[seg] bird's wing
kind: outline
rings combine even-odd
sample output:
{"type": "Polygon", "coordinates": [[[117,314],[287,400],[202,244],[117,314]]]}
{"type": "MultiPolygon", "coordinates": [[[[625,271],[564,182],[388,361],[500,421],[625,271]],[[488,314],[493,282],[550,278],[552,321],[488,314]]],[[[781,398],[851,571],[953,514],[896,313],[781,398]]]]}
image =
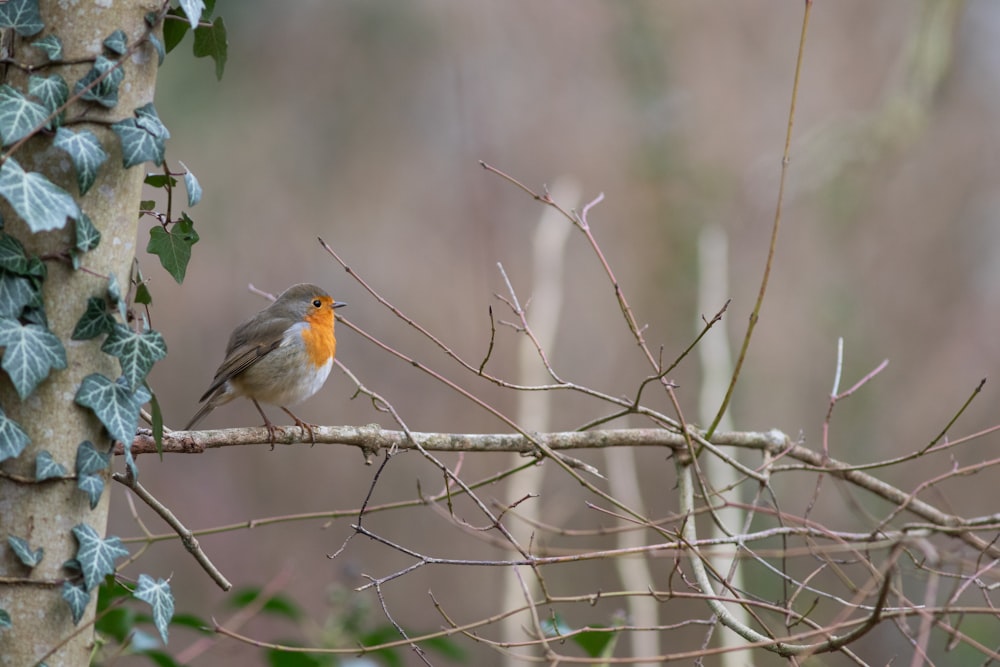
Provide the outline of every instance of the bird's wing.
{"type": "Polygon", "coordinates": [[[271,317],[265,324],[260,318],[255,317],[239,326],[233,333],[228,344],[225,359],[217,370],[210,387],[199,400],[204,401],[229,380],[240,374],[281,345],[285,332],[294,322],[286,318],[275,318],[271,317]],[[253,341],[248,340],[251,332],[253,332],[253,341]]]}

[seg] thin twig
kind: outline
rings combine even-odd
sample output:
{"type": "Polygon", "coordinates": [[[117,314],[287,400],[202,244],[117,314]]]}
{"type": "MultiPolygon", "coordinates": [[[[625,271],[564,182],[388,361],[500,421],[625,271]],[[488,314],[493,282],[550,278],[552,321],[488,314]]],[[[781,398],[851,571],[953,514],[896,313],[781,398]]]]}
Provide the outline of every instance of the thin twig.
{"type": "Polygon", "coordinates": [[[206,572],[217,584],[223,590],[228,592],[233,586],[210,560],[201,548],[195,536],[177,519],[175,515],[143,487],[134,477],[121,473],[113,473],[112,478],[130,489],[167,523],[171,526],[180,537],[185,547],[206,572]]]}

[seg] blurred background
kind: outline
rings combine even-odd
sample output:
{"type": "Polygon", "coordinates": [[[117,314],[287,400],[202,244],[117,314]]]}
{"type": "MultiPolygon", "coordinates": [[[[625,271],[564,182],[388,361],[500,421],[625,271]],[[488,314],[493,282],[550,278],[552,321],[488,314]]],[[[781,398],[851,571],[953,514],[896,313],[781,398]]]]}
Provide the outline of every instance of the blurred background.
{"type": "MultiPolygon", "coordinates": [[[[190,212],[201,238],[181,287],[150,256],[140,258],[154,297],[153,326],[165,335],[170,354],[150,376],[169,426],[180,428],[194,412],[236,324],[266,305],[247,285],[275,293],[296,282],[316,282],[350,305],[339,313],[399,350],[435,368],[513,417],[519,396],[470,377],[372,299],[317,245],[319,235],[384,296],[477,366],[490,340],[489,305],[501,320],[513,317],[492,295],[506,291],[496,263],[501,261],[523,303],[532,296],[531,241],[544,207],[477,164],[485,160],[537,190],[569,177],[580,186],[582,204],[603,193],[589,220],[652,348],[671,360],[692,341],[698,316],[697,238],[706,224],[720,225],[729,238],[730,309],[718,334],[740,342],[759,286],[774,213],[803,3],[594,0],[243,1],[217,3],[229,31],[229,57],[223,81],[216,82],[212,63],[190,57],[190,35],[160,71],[156,107],[172,134],[166,158],[186,163],[205,188],[204,200],[190,212]]],[[[815,3],[805,55],[781,230],[769,293],[730,413],[738,430],[779,429],[817,448],[834,375],[837,337],[845,338],[844,389],[888,357],[888,369],[836,409],[830,454],[851,463],[887,458],[917,450],[936,436],[982,378],[997,375],[1000,321],[1000,5],[988,0],[841,0],[815,3]]],[[[140,460],[144,483],[192,529],[361,506],[374,471],[353,448],[317,447],[231,449],[140,460]]],[[[374,595],[344,592],[412,563],[407,557],[359,537],[336,560],[327,559],[350,535],[353,519],[298,521],[201,537],[201,545],[237,587],[275,582],[308,613],[299,624],[257,618],[242,630],[263,641],[335,642],[334,620],[348,609],[371,609],[370,624],[385,624],[374,595]]],[[[551,362],[566,379],[616,395],[631,394],[649,371],[620,315],[612,290],[584,237],[574,230],[566,246],[564,299],[551,362]]],[[[414,431],[506,432],[499,420],[341,326],[337,355],[368,387],[384,396],[414,431]]],[[[417,633],[442,626],[427,591],[460,623],[500,612],[498,570],[428,566],[385,585],[386,602],[398,622],[417,633]]],[[[430,556],[502,559],[508,555],[426,507],[371,516],[368,528],[430,556]]],[[[157,544],[142,558],[141,571],[171,576],[178,609],[224,620],[233,612],[176,540],[157,544]]],[[[314,423],[394,426],[336,369],[324,389],[295,412],[314,423]]],[[[565,475],[549,472],[538,506],[545,522],[564,527],[591,527],[608,522],[584,505],[594,499],[565,475]]],[[[394,458],[377,485],[372,503],[410,499],[442,489],[442,475],[414,453],[394,458]]],[[[652,517],[675,509],[673,468],[662,452],[638,452],[643,498],[652,517]]],[[[935,474],[991,456],[995,436],[952,451],[953,457],[885,470],[886,480],[907,489],[935,474]]],[[[983,498],[998,482],[985,474],[938,487],[936,499],[958,513],[988,514],[983,498]]],[[[549,572],[557,593],[622,588],[605,563],[549,572]]],[[[594,401],[555,395],[550,428],[569,430],[609,411],[594,401]]],[[[990,383],[949,435],[960,436],[997,423],[997,387],[990,383]]],[[[192,665],[263,665],[260,650],[225,641],[192,665]]],[[[516,333],[501,326],[488,370],[516,382],[516,333]]],[[[671,375],[686,413],[696,415],[700,370],[692,356],[671,375]]],[[[203,427],[259,425],[253,406],[239,402],[214,411],[203,427]]],[[[881,664],[906,649],[891,629],[864,642],[871,662],[881,664]]],[[[474,481],[508,465],[501,456],[468,455],[461,476],[474,481]]],[[[141,533],[117,491],[110,532],[126,537],[141,533]]],[[[575,623],[607,623],[619,607],[609,602],[568,612],[575,623]]],[[[846,529],[853,525],[834,495],[815,517],[846,529]]],[[[498,655],[465,640],[469,664],[498,664],[498,655]]],[[[809,498],[815,479],[777,481],[809,498]]],[[[664,606],[664,621],[708,612],[664,606]]],[[[484,517],[462,504],[462,518],[480,527],[484,517]]],[[[165,525],[139,509],[152,533],[166,532],[165,525]]],[[[668,576],[673,561],[652,562],[654,576],[668,576]]],[[[483,499],[503,498],[500,484],[482,491],[483,499]]],[[[647,426],[636,419],[611,426],[647,426]]]]}

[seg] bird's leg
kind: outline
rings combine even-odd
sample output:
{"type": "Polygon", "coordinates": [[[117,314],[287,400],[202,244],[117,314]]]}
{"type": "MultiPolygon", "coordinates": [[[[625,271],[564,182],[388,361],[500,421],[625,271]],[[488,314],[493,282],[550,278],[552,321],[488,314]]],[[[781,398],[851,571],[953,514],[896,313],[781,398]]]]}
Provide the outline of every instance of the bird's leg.
{"type": "Polygon", "coordinates": [[[257,410],[264,420],[264,425],[269,434],[269,440],[271,447],[272,452],[276,443],[275,433],[279,428],[271,422],[259,404],[255,399],[251,399],[257,410]]]}
{"type": "Polygon", "coordinates": [[[280,406],[282,410],[288,414],[302,430],[303,438],[308,431],[311,441],[311,445],[314,446],[316,442],[315,438],[315,434],[313,430],[314,425],[305,422],[300,419],[286,407],[280,406]]]}

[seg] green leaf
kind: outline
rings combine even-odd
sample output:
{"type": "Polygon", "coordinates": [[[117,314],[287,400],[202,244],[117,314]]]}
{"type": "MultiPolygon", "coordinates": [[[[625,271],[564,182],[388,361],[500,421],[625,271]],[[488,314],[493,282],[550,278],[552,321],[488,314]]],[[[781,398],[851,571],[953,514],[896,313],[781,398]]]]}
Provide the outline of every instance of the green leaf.
{"type": "MultiPolygon", "coordinates": [[[[279,594],[273,594],[260,608],[260,612],[286,618],[295,622],[304,616],[302,609],[289,597],[279,594]]],[[[242,609],[256,603],[261,593],[261,589],[257,587],[246,587],[230,595],[229,604],[238,609],[242,609]]]]}
{"type": "Polygon", "coordinates": [[[164,428],[162,412],[155,393],[153,393],[150,400],[150,404],[152,421],[152,433],[154,438],[154,442],[161,461],[163,460],[162,439],[163,441],[164,428]]]}
{"type": "Polygon", "coordinates": [[[101,349],[105,352],[119,359],[123,376],[133,391],[144,381],[155,362],[165,357],[167,353],[165,341],[159,332],[152,330],[137,333],[123,324],[116,323],[101,349]]]}
{"type": "Polygon", "coordinates": [[[50,452],[46,450],[41,450],[36,454],[35,469],[35,481],[41,481],[53,478],[62,478],[66,476],[67,472],[64,466],[54,460],[50,452]]]}
{"type": "Polygon", "coordinates": [[[66,358],[65,351],[59,339],[46,328],[37,324],[22,324],[16,320],[7,318],[0,318],[0,346],[5,346],[1,366],[6,371],[22,400],[29,396],[38,384],[47,377],[52,369],[62,369],[66,367],[66,358]]]}
{"type": "Polygon", "coordinates": [[[141,200],[139,207],[140,211],[151,211],[155,210],[156,202],[152,200],[141,200]]]}
{"type": "Polygon", "coordinates": [[[163,35],[165,48],[168,53],[172,51],[181,41],[190,28],[189,21],[183,20],[183,14],[180,8],[175,7],[168,11],[163,24],[163,35]]]}
{"type": "Polygon", "coordinates": [[[14,28],[17,33],[22,36],[31,36],[41,31],[44,27],[38,5],[38,0],[10,0],[0,5],[0,28],[14,28]]]}
{"type": "Polygon", "coordinates": [[[40,563],[44,555],[44,550],[40,546],[37,550],[32,550],[28,542],[22,538],[14,535],[8,535],[8,543],[11,549],[21,562],[29,568],[33,568],[40,563]]]}
{"type": "Polygon", "coordinates": [[[186,188],[188,195],[188,206],[193,207],[199,203],[202,197],[203,191],[197,179],[191,171],[182,163],[180,163],[185,170],[184,179],[186,188]]]}
{"type": "Polygon", "coordinates": [[[124,77],[124,70],[118,66],[118,62],[100,55],[96,58],[93,66],[82,79],[76,82],[73,93],[81,95],[81,99],[97,103],[107,108],[112,108],[117,105],[119,87],[124,77]],[[93,83],[100,78],[99,83],[93,83]]]}
{"type": "Polygon", "coordinates": [[[613,652],[619,633],[611,629],[607,629],[601,630],[596,629],[592,630],[586,630],[573,635],[571,639],[575,643],[589,656],[594,658],[601,657],[610,657],[613,652]]]}
{"type": "Polygon", "coordinates": [[[162,66],[165,58],[166,52],[165,48],[162,42],[155,33],[151,33],[147,36],[149,41],[157,52],[158,60],[158,66],[162,66]]]}
{"type": "Polygon", "coordinates": [[[15,421],[7,417],[1,408],[0,411],[0,462],[12,458],[19,456],[30,441],[28,436],[15,421]]]}
{"type": "Polygon", "coordinates": [[[82,252],[86,252],[97,247],[101,238],[101,233],[93,224],[89,217],[81,212],[81,216],[75,221],[76,243],[76,249],[82,252]]]}
{"type": "Polygon", "coordinates": [[[140,407],[150,398],[148,390],[141,386],[135,391],[130,390],[123,379],[113,382],[104,376],[97,373],[93,373],[84,378],[75,396],[76,403],[92,410],[104,426],[113,439],[123,443],[127,452],[129,452],[138,424],[140,407]]]}
{"type": "MultiPolygon", "coordinates": [[[[65,104],[69,96],[69,87],[62,77],[56,74],[46,77],[33,75],[29,77],[28,93],[38,99],[47,111],[47,116],[53,114],[65,104]]],[[[55,118],[54,122],[56,126],[61,125],[65,114],[64,108],[55,118]]],[[[46,125],[47,129],[52,126],[53,120],[46,125]]]]}
{"type": "Polygon", "coordinates": [[[120,538],[112,536],[104,540],[91,526],[84,524],[79,524],[72,529],[79,546],[75,558],[79,562],[84,579],[85,590],[89,592],[100,585],[105,575],[115,572],[114,561],[119,558],[129,556],[129,552],[122,545],[120,538]]]}
{"type": "Polygon", "coordinates": [[[194,29],[194,45],[193,52],[196,57],[211,57],[215,62],[216,79],[221,80],[227,59],[228,51],[227,33],[222,16],[216,18],[210,26],[199,26],[194,29]]]}
{"type": "Polygon", "coordinates": [[[0,275],[0,318],[16,319],[20,317],[24,308],[34,301],[36,295],[36,291],[30,279],[2,271],[0,275]]]}
{"type": "Polygon", "coordinates": [[[90,601],[90,593],[83,586],[65,581],[62,587],[62,597],[68,604],[70,608],[74,624],[75,625],[79,623],[90,601]]]}
{"type": "Polygon", "coordinates": [[[136,303],[148,306],[152,304],[152,297],[150,292],[146,283],[144,282],[137,285],[134,299],[136,303]]]}
{"type": "MultiPolygon", "coordinates": [[[[98,591],[97,612],[100,615],[107,611],[115,611],[110,606],[117,600],[132,598],[132,591],[121,583],[113,576],[108,576],[102,583],[98,591]]],[[[113,635],[117,639],[127,636],[128,631],[127,628],[125,632],[119,635],[108,630],[108,633],[113,635]]],[[[105,628],[99,628],[100,632],[105,632],[105,628]]],[[[125,610],[124,606],[118,609],[125,610]]],[[[100,624],[101,620],[96,622],[100,624]]]]}
{"type": "Polygon", "coordinates": [[[119,56],[124,55],[128,49],[128,42],[127,37],[124,31],[119,28],[109,35],[103,42],[104,48],[119,56]]]}
{"type": "Polygon", "coordinates": [[[182,214],[182,219],[174,225],[169,232],[159,225],[150,229],[150,240],[147,245],[146,251],[159,257],[161,264],[165,270],[172,275],[177,283],[182,283],[185,276],[187,266],[191,256],[191,247],[198,242],[199,237],[193,226],[193,222],[186,214],[182,214]]]}
{"type": "Polygon", "coordinates": [[[171,176],[164,174],[147,174],[144,180],[144,184],[157,188],[171,188],[177,185],[177,180],[171,176]]]}
{"type": "MultiPolygon", "coordinates": [[[[124,644],[135,630],[136,621],[136,613],[131,609],[124,607],[119,607],[108,609],[102,609],[102,605],[104,592],[107,588],[107,583],[102,583],[98,593],[98,615],[95,625],[96,631],[107,637],[111,637],[120,644],[124,644]]],[[[130,598],[132,593],[126,589],[126,595],[130,598]]]]}
{"type": "Polygon", "coordinates": [[[206,635],[211,635],[215,633],[212,629],[212,624],[205,619],[196,615],[189,613],[181,613],[175,615],[171,621],[171,625],[183,627],[194,630],[206,635]]]}
{"type": "Polygon", "coordinates": [[[71,336],[72,340],[88,340],[102,334],[110,333],[116,323],[113,317],[107,310],[107,301],[101,297],[90,297],[87,302],[86,310],[77,323],[71,336]]]}
{"type": "Polygon", "coordinates": [[[28,99],[24,94],[8,85],[3,83],[0,87],[0,125],[3,129],[3,146],[9,146],[38,130],[46,127],[46,122],[49,112],[43,105],[28,99]]]}
{"type": "Polygon", "coordinates": [[[184,13],[187,18],[191,28],[195,29],[197,26],[205,7],[203,0],[180,0],[179,4],[184,13]]]}
{"type": "Polygon", "coordinates": [[[110,464],[112,455],[111,452],[102,452],[96,449],[94,445],[89,441],[83,441],[78,447],[75,470],[78,475],[91,475],[105,470],[110,464]]]}
{"type": "Polygon", "coordinates": [[[76,219],[81,213],[73,197],[50,181],[46,176],[36,172],[25,172],[13,158],[8,158],[0,169],[0,196],[4,197],[24,220],[32,232],[46,231],[64,228],[67,217],[76,219]]]}
{"type": "MultiPolygon", "coordinates": [[[[7,234],[0,234],[0,269],[18,275],[25,275],[28,273],[29,261],[23,246],[17,238],[7,234]]],[[[18,313],[11,316],[17,316],[18,313]]]]}
{"type": "Polygon", "coordinates": [[[163,163],[165,149],[165,142],[170,136],[169,132],[159,119],[152,102],[135,110],[135,117],[125,119],[112,125],[112,129],[119,137],[122,146],[123,160],[123,166],[127,168],[148,161],[153,161],[157,166],[163,163]]]}
{"type": "Polygon", "coordinates": [[[87,494],[90,506],[92,510],[98,505],[104,488],[104,480],[101,476],[95,475],[78,475],[77,480],[77,488],[87,494]]]}
{"type": "Polygon", "coordinates": [[[108,297],[117,309],[123,321],[127,321],[127,305],[125,302],[117,276],[113,274],[109,274],[108,278],[107,293],[108,297]]]}
{"type": "Polygon", "coordinates": [[[12,624],[11,619],[7,611],[1,608],[0,609],[0,630],[12,628],[12,624]]]}
{"type": "Polygon", "coordinates": [[[55,35],[48,35],[31,43],[32,46],[41,50],[45,53],[50,61],[60,61],[63,57],[62,44],[60,38],[55,35]]]}
{"type": "Polygon", "coordinates": [[[57,130],[53,143],[53,145],[69,154],[76,171],[78,187],[81,195],[86,193],[95,182],[100,166],[107,160],[108,155],[103,149],[97,137],[87,129],[76,132],[61,127],[57,130]]]}
{"type": "Polygon", "coordinates": [[[33,256],[29,257],[27,270],[26,271],[26,275],[43,280],[47,277],[47,268],[43,261],[38,256],[33,256]]]}
{"type": "Polygon", "coordinates": [[[168,626],[174,612],[174,601],[169,584],[166,580],[160,579],[155,580],[146,574],[139,574],[138,584],[134,594],[136,598],[148,603],[152,608],[154,623],[164,643],[168,643],[168,626]]]}

